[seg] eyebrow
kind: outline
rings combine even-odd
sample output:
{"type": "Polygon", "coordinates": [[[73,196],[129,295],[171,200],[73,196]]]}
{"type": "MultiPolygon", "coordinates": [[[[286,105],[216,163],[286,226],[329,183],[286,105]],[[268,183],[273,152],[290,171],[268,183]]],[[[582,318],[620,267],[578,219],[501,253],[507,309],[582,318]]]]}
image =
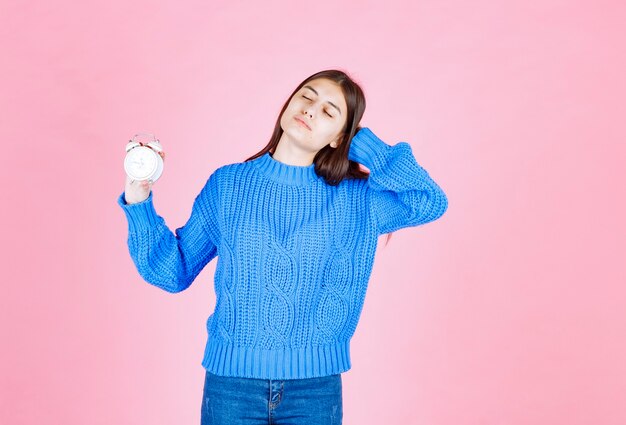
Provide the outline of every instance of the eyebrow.
{"type": "MultiPolygon", "coordinates": [[[[329,101],[326,102],[328,103],[336,109],[339,113],[341,116],[341,111],[339,107],[333,103],[329,101]]],[[[319,95],[317,91],[315,89],[308,85],[305,85],[304,88],[307,88],[314,92],[317,95],[319,95]]]]}

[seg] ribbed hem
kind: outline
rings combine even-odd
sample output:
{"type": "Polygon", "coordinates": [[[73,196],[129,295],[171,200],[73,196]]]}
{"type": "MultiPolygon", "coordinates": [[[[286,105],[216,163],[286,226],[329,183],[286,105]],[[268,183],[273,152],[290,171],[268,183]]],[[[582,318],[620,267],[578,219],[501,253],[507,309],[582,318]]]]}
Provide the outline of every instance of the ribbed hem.
{"type": "Polygon", "coordinates": [[[385,165],[388,154],[392,147],[379,138],[367,127],[362,127],[353,138],[350,144],[348,158],[353,161],[357,162],[364,165],[370,169],[378,169],[385,165]]]}
{"type": "Polygon", "coordinates": [[[154,208],[153,201],[152,191],[150,191],[148,198],[144,201],[132,204],[127,204],[125,200],[125,191],[118,198],[117,202],[124,211],[127,218],[129,227],[128,228],[129,232],[136,232],[146,228],[154,227],[158,223],[159,217],[154,208]]]}
{"type": "Polygon", "coordinates": [[[347,371],[351,368],[349,345],[349,341],[338,342],[333,344],[290,349],[290,348],[270,350],[222,344],[209,338],[206,345],[202,364],[205,369],[216,375],[256,378],[261,379],[298,379],[327,376],[347,371]]]}
{"type": "Polygon", "coordinates": [[[307,166],[290,165],[274,159],[268,150],[268,152],[252,161],[257,166],[272,180],[287,184],[296,185],[306,185],[319,179],[320,178],[315,171],[315,164],[313,163],[307,166]]]}

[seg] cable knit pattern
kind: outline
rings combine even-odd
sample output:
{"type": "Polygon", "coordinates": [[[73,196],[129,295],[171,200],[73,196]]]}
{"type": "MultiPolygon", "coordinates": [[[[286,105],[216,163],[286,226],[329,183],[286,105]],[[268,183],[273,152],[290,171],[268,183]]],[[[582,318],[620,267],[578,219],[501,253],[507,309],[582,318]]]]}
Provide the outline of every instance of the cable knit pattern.
{"type": "Polygon", "coordinates": [[[218,257],[214,278],[216,305],[206,324],[208,337],[202,362],[204,368],[217,375],[273,379],[295,379],[324,376],[344,372],[351,368],[350,343],[361,314],[379,235],[436,220],[448,209],[447,196],[414,158],[410,144],[403,142],[391,146],[383,142],[366,126],[353,137],[348,158],[365,166],[371,171],[368,179],[346,179],[336,186],[328,185],[315,171],[314,165],[296,166],[278,162],[269,153],[250,161],[220,166],[210,177],[194,201],[188,221],[173,233],[154,209],[152,191],[144,202],[128,205],[122,193],[117,199],[128,220],[128,249],[138,272],[149,283],[173,294],[187,289],[209,261],[218,257]]]}

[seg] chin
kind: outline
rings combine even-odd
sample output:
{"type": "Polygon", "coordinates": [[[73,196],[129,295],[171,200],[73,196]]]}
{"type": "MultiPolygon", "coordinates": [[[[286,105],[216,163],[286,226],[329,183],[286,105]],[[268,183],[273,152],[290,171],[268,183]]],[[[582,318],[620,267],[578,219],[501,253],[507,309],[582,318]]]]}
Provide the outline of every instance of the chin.
{"type": "Polygon", "coordinates": [[[295,139],[305,141],[311,138],[311,132],[307,129],[294,122],[292,125],[291,122],[288,126],[283,128],[283,132],[288,134],[291,137],[295,139]]]}

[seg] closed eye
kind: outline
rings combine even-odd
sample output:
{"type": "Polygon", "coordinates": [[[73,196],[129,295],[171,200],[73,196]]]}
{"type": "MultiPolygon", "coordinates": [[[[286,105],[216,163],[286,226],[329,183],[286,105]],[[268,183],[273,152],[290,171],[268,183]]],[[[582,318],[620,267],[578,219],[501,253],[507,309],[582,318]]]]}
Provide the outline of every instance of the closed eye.
{"type": "MultiPolygon", "coordinates": [[[[330,114],[325,110],[324,111],[326,114],[327,115],[332,118],[333,116],[330,114]]],[[[302,97],[308,100],[312,100],[311,99],[303,95],[302,96],[302,97]]]]}

